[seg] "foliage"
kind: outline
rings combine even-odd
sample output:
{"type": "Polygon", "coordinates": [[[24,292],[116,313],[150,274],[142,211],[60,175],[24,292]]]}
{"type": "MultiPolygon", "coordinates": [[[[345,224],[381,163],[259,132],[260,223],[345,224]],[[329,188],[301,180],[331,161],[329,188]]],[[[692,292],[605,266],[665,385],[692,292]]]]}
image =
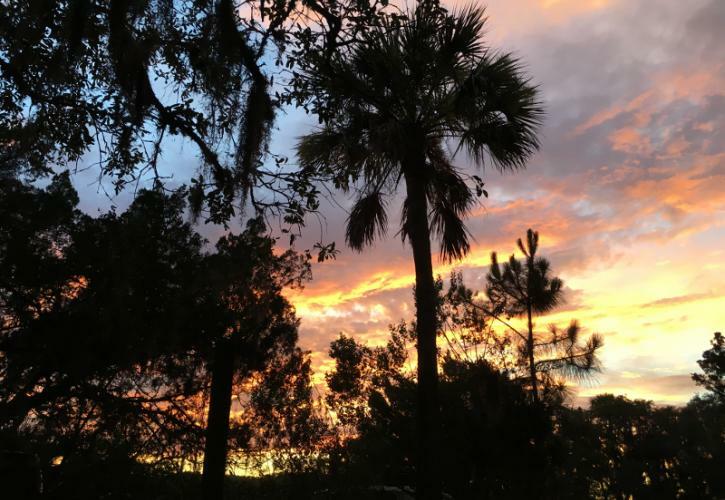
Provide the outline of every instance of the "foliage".
{"type": "MultiPolygon", "coordinates": [[[[534,404],[521,380],[516,379],[480,358],[474,361],[455,359],[449,349],[443,360],[441,383],[442,441],[440,464],[444,490],[454,498],[721,498],[725,487],[718,467],[725,456],[725,411],[714,398],[694,398],[686,407],[659,407],[650,402],[605,394],[592,398],[589,409],[534,404]]],[[[414,422],[415,394],[413,373],[400,367],[392,371],[375,362],[372,352],[387,353],[388,347],[371,349],[345,336],[333,342],[336,368],[327,379],[331,381],[329,402],[333,410],[353,402],[357,412],[344,425],[354,424],[354,432],[347,432],[332,455],[335,460],[330,481],[341,497],[370,483],[406,486],[411,482],[415,447],[414,422]],[[362,356],[340,355],[344,353],[367,353],[362,356]]],[[[401,330],[393,328],[391,338],[401,330]]]]}
{"type": "MultiPolygon", "coordinates": [[[[196,380],[199,359],[192,339],[198,335],[199,316],[192,278],[200,257],[202,240],[181,220],[179,195],[166,199],[153,192],[144,192],[122,216],[111,213],[94,220],[73,210],[77,199],[66,176],[60,176],[44,191],[11,180],[7,181],[20,196],[3,197],[5,208],[15,215],[2,220],[10,251],[3,254],[3,266],[11,269],[3,286],[2,316],[6,325],[2,337],[2,396],[3,428],[45,436],[44,462],[73,450],[78,454],[98,447],[97,441],[113,441],[119,446],[133,446],[138,454],[159,453],[159,457],[172,462],[184,449],[175,445],[186,442],[191,448],[196,440],[185,409],[167,405],[200,389],[196,380]],[[61,191],[67,209],[50,212],[52,224],[35,225],[34,215],[45,199],[61,191]],[[56,275],[35,267],[38,260],[58,266],[56,275]],[[12,225],[12,219],[25,221],[22,227],[12,225]]],[[[181,405],[193,405],[191,399],[181,405]]]]}
{"type": "MultiPolygon", "coordinates": [[[[387,200],[396,193],[401,179],[414,175],[424,187],[431,211],[430,222],[441,241],[443,257],[460,258],[470,247],[462,219],[475,202],[475,190],[480,188],[480,177],[466,175],[453,165],[446,151],[447,140],[454,139],[482,166],[484,159],[503,170],[521,167],[538,145],[535,134],[542,112],[537,99],[537,90],[522,73],[520,64],[511,54],[495,52],[485,47],[482,40],[485,18],[482,9],[471,7],[450,14],[432,2],[423,2],[405,18],[396,17],[366,30],[360,43],[329,58],[309,57],[303,66],[308,97],[323,124],[321,128],[303,138],[298,145],[298,155],[303,168],[333,179],[335,187],[348,191],[359,185],[355,204],[348,219],[347,240],[352,248],[361,249],[387,230],[387,200]]],[[[408,236],[407,210],[403,212],[401,235],[408,236]]]]}
{"type": "Polygon", "coordinates": [[[570,461],[564,470],[570,470],[571,488],[584,496],[600,498],[718,498],[722,496],[725,485],[717,469],[723,459],[725,450],[725,437],[722,433],[724,415],[722,410],[695,399],[684,408],[658,407],[645,400],[630,400],[624,397],[606,394],[593,397],[589,411],[563,409],[559,415],[560,433],[565,441],[570,461]]]}
{"type": "MultiPolygon", "coordinates": [[[[481,40],[486,17],[475,6],[449,13],[433,0],[402,14],[385,1],[122,0],[6,1],[0,9],[0,477],[6,496],[51,498],[199,498],[199,494],[273,498],[368,498],[405,490],[418,474],[418,485],[441,486],[455,498],[724,498],[725,416],[723,336],[716,332],[692,379],[708,392],[679,409],[607,394],[594,397],[588,410],[564,406],[564,381],[596,372],[601,339],[595,335],[582,343],[579,323],[539,332],[533,320],[562,304],[564,285],[538,253],[538,234],[530,229],[518,246],[525,258],[499,263],[494,252],[484,297],[466,287],[456,273],[447,292],[432,276],[431,230],[445,260],[461,258],[471,246],[464,219],[479,197],[488,196],[482,179],[453,165],[458,153],[501,170],[520,169],[539,146],[536,134],[543,114],[537,92],[513,55],[491,50],[481,40]],[[302,225],[306,213],[317,210],[320,179],[355,196],[346,231],[347,244],[359,251],[387,231],[392,199],[405,187],[400,234],[412,244],[416,269],[416,322],[391,326],[388,344],[372,348],[342,334],[329,348],[336,368],[328,374],[324,401],[338,425],[327,425],[312,390],[310,358],[297,345],[299,320],[282,292],[309,279],[311,255],[279,250],[264,216],[278,216],[284,225],[302,225]],[[154,189],[139,191],[128,210],[91,217],[78,211],[79,200],[65,168],[85,161],[98,152],[100,175],[111,176],[118,191],[150,175],[154,189]],[[298,104],[319,116],[321,128],[299,141],[300,169],[268,149],[275,118],[282,105],[298,104]],[[189,189],[166,190],[159,168],[162,154],[181,142],[194,144],[202,163],[189,189]],[[221,224],[250,206],[256,210],[240,234],[224,234],[211,249],[186,219],[187,212],[221,224]],[[226,467],[258,467],[269,460],[285,474],[269,478],[225,480],[226,467]],[[198,470],[202,454],[217,458],[219,495],[182,470],[198,470]]],[[[335,254],[334,246],[319,246],[321,260],[335,254]]]]}
{"type": "Polygon", "coordinates": [[[75,210],[77,199],[67,175],[60,175],[43,190],[10,177],[2,178],[0,202],[1,283],[0,390],[1,429],[16,449],[35,456],[48,477],[70,478],[88,464],[120,471],[137,460],[175,471],[197,462],[201,455],[211,362],[215,343],[226,336],[234,336],[236,387],[241,399],[231,438],[236,449],[255,450],[312,446],[317,420],[311,400],[309,359],[297,346],[297,322],[292,309],[280,293],[282,288],[306,279],[309,257],[289,251],[276,256],[273,240],[264,235],[264,225],[254,218],[244,233],[222,237],[214,253],[206,254],[203,240],[184,219],[184,192],[141,191],[132,205],[122,215],[111,212],[94,219],[75,210]]]}
{"type": "MultiPolygon", "coordinates": [[[[508,498],[534,493],[533,484],[516,480],[523,462],[533,469],[546,463],[545,447],[532,444],[544,439],[551,430],[551,425],[543,411],[531,406],[524,389],[482,359],[471,361],[453,359],[449,351],[443,362],[440,390],[442,429],[440,470],[445,491],[457,498],[508,498]]],[[[408,325],[401,324],[390,328],[391,336],[387,346],[371,349],[344,335],[332,343],[331,355],[336,362],[335,369],[328,376],[329,390],[328,403],[344,427],[342,431],[343,440],[332,451],[332,482],[337,485],[339,495],[346,495],[366,484],[409,485],[413,477],[416,450],[415,423],[415,373],[405,368],[405,363],[390,363],[390,359],[406,359],[398,354],[410,351],[412,339],[408,325]]]]}
{"type": "Polygon", "coordinates": [[[560,278],[551,276],[551,266],[548,260],[537,255],[539,234],[529,228],[525,244],[520,238],[516,243],[524,256],[523,263],[512,255],[503,265],[499,264],[496,252],[492,253],[485,291],[486,299],[466,287],[460,273],[453,273],[447,296],[449,302],[464,310],[468,317],[479,318],[478,331],[484,327],[486,321],[503,325],[506,335],[516,344],[517,376],[526,380],[534,401],[544,400],[558,404],[566,394],[564,382],[568,379],[580,380],[588,377],[599,370],[598,351],[603,345],[602,336],[595,334],[585,341],[581,342],[581,327],[575,319],[564,329],[551,324],[547,333],[535,331],[534,316],[552,311],[563,302],[563,282],[560,278]],[[524,329],[511,323],[511,318],[521,318],[526,321],[524,329]]]}
{"type": "Polygon", "coordinates": [[[720,332],[715,332],[711,341],[711,349],[703,352],[702,359],[697,362],[704,373],[697,373],[692,376],[693,380],[699,385],[703,387],[709,392],[711,397],[717,400],[722,404],[725,404],[725,340],[720,332]]]}
{"type": "Polygon", "coordinates": [[[340,44],[354,40],[363,25],[384,6],[377,2],[311,0],[266,2],[262,0],[122,0],[4,1],[0,19],[0,158],[4,168],[44,177],[56,168],[82,161],[87,153],[97,154],[100,173],[112,177],[117,190],[148,175],[160,182],[164,174],[158,169],[163,153],[183,142],[193,144],[202,163],[188,196],[196,213],[205,210],[211,221],[226,222],[249,202],[258,210],[273,211],[291,225],[301,224],[305,211],[317,209],[317,192],[309,178],[297,175],[284,157],[272,155],[272,161],[266,163],[270,135],[278,109],[297,92],[288,72],[305,52],[334,52],[340,44]]]}
{"type": "Polygon", "coordinates": [[[327,373],[325,377],[329,391],[326,397],[326,403],[335,413],[336,418],[344,427],[352,428],[351,434],[355,433],[359,424],[369,417],[366,404],[373,391],[382,389],[398,381],[405,363],[408,359],[407,344],[413,336],[405,323],[390,327],[390,338],[386,346],[372,349],[359,343],[352,338],[342,334],[330,344],[329,356],[335,363],[335,370],[327,373]]]}

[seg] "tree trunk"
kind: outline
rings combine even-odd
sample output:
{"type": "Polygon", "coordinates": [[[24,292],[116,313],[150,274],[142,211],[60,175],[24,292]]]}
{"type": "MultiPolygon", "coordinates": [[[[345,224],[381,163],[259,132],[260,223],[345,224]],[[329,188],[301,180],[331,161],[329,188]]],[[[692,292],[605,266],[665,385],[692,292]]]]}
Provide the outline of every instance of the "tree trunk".
{"type": "Polygon", "coordinates": [[[234,360],[233,351],[229,341],[225,339],[220,339],[215,346],[211,368],[212,372],[211,390],[207,423],[202,481],[202,500],[223,500],[223,495],[226,466],[227,446],[234,366],[234,360]]]}
{"type": "Polygon", "coordinates": [[[534,348],[535,348],[534,341],[532,314],[532,307],[530,303],[527,305],[528,321],[528,340],[527,344],[531,382],[532,386],[532,395],[534,403],[538,404],[539,400],[536,367],[535,363],[534,348]]]}
{"type": "Polygon", "coordinates": [[[407,192],[407,211],[406,228],[413,251],[416,277],[415,293],[418,366],[418,403],[417,412],[418,455],[416,497],[420,500],[439,500],[441,496],[441,487],[436,462],[440,458],[438,454],[440,433],[438,394],[437,349],[436,345],[437,329],[437,293],[435,289],[433,274],[425,187],[418,175],[406,173],[405,177],[407,192]]]}

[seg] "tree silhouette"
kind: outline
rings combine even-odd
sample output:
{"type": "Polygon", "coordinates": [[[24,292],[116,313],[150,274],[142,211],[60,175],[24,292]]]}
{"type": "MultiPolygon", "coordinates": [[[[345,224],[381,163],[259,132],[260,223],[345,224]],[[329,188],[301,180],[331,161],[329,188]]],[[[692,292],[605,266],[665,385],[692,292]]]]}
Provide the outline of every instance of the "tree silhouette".
{"type": "Polygon", "coordinates": [[[431,256],[431,232],[439,237],[443,259],[461,258],[469,249],[468,235],[462,220],[475,201],[474,189],[483,190],[479,177],[475,188],[466,183],[467,177],[453,165],[446,149],[449,139],[459,140],[457,150],[463,149],[481,166],[487,158],[500,170],[517,169],[539,147],[535,133],[542,113],[535,89],[522,74],[519,62],[509,54],[496,53],[484,47],[481,39],[485,20],[482,9],[470,7],[452,15],[432,2],[422,2],[399,27],[393,21],[367,30],[361,43],[347,52],[310,62],[306,74],[323,127],[301,139],[297,149],[301,164],[305,170],[328,173],[338,187],[347,191],[360,184],[360,191],[348,219],[346,239],[350,246],[359,251],[387,229],[387,199],[404,186],[405,197],[400,234],[412,245],[416,276],[416,289],[419,404],[419,429],[418,498],[439,498],[435,468],[438,404],[437,400],[436,299],[431,256]]]}
{"type": "MultiPolygon", "coordinates": [[[[293,474],[308,473],[315,470],[319,465],[319,447],[321,442],[330,436],[326,422],[319,412],[318,401],[313,393],[311,361],[308,353],[302,352],[296,345],[294,348],[278,351],[264,370],[255,377],[257,382],[249,393],[249,403],[242,421],[252,432],[249,449],[253,452],[262,452],[258,455],[265,462],[271,458],[275,470],[293,474]]],[[[252,459],[252,466],[262,465],[252,459]]],[[[252,452],[251,459],[256,458],[252,452]]],[[[248,385],[250,380],[243,381],[248,385]]]]}
{"type": "Polygon", "coordinates": [[[334,369],[325,375],[329,391],[325,398],[328,405],[334,411],[338,421],[342,425],[341,438],[352,436],[359,432],[365,421],[370,417],[368,405],[370,398],[374,391],[382,391],[403,377],[403,367],[408,358],[407,348],[410,341],[414,340],[414,333],[405,323],[389,327],[390,337],[385,346],[371,348],[358,342],[353,338],[342,334],[330,344],[329,356],[335,363],[334,369]]]}
{"type": "MultiPolygon", "coordinates": [[[[330,346],[335,367],[326,377],[329,389],[325,399],[344,427],[331,427],[319,417],[310,382],[310,358],[296,346],[298,321],[280,290],[307,279],[309,254],[279,253],[260,219],[252,219],[240,235],[226,234],[210,252],[185,217],[185,191],[141,190],[128,210],[89,217],[76,210],[78,198],[67,175],[59,175],[43,187],[9,176],[0,176],[0,472],[8,495],[48,498],[193,498],[218,494],[222,486],[231,496],[274,497],[366,498],[408,486],[416,474],[416,379],[408,356],[416,339],[414,322],[392,325],[388,345],[371,348],[343,335],[330,346]],[[224,478],[224,467],[256,465],[271,458],[281,474],[262,479],[224,478]],[[186,465],[197,466],[207,446],[205,476],[183,473],[186,465]]],[[[514,310],[527,325],[526,291],[526,260],[499,266],[500,282],[483,301],[455,274],[447,294],[439,277],[435,283],[438,326],[448,341],[441,347],[439,480],[454,498],[722,498],[725,494],[723,474],[725,413],[720,395],[722,336],[715,334],[700,363],[703,371],[696,377],[708,391],[679,408],[611,395],[595,396],[589,409],[573,409],[556,397],[559,378],[585,346],[571,340],[578,335],[556,329],[546,336],[533,329],[540,404],[534,403],[529,376],[528,333],[507,315],[514,310]],[[508,337],[493,329],[497,324],[506,325],[508,337]]],[[[534,256],[535,279],[549,292],[563,288],[539,256],[534,232],[521,242],[526,257],[534,256]]],[[[589,362],[586,355],[573,368],[574,372],[589,362]]]]}
{"type": "Polygon", "coordinates": [[[190,143],[200,156],[201,164],[188,195],[193,208],[216,222],[226,222],[249,203],[259,210],[276,212],[292,224],[301,224],[304,212],[315,208],[317,193],[309,179],[295,174],[282,155],[265,164],[268,142],[277,110],[296,92],[294,85],[285,85],[285,71],[306,51],[334,52],[340,42],[356,37],[362,26],[375,16],[380,5],[364,2],[315,0],[268,2],[261,0],[213,0],[186,2],[167,0],[75,0],[64,2],[12,1],[4,3],[0,16],[0,104],[0,157],[4,167],[43,176],[53,172],[52,165],[72,164],[88,152],[98,153],[100,173],[110,177],[118,190],[149,175],[162,182],[165,173],[159,169],[162,154],[179,141],[190,143]],[[306,23],[291,22],[303,15],[306,23]]]}
{"type": "Polygon", "coordinates": [[[720,332],[715,332],[711,341],[711,349],[703,352],[702,357],[698,362],[698,364],[704,373],[694,373],[692,377],[696,384],[701,386],[711,393],[712,398],[724,404],[725,404],[725,340],[720,332]]]}
{"type": "Polygon", "coordinates": [[[261,219],[250,219],[245,231],[238,235],[225,236],[216,244],[216,252],[207,258],[208,293],[221,305],[220,318],[213,342],[213,352],[210,369],[212,375],[204,457],[203,484],[204,499],[222,499],[228,443],[230,415],[234,377],[237,372],[243,379],[261,371],[276,357],[296,348],[297,334],[297,321],[291,306],[281,293],[284,287],[300,286],[310,273],[307,258],[290,250],[278,256],[274,251],[275,240],[266,235],[266,226],[261,219]]]}
{"type": "Polygon", "coordinates": [[[557,412],[557,421],[567,459],[560,474],[562,484],[572,493],[567,498],[595,497],[603,498],[720,498],[725,490],[725,483],[720,470],[725,448],[722,432],[725,416],[721,409],[697,398],[684,407],[661,406],[645,400],[634,400],[610,394],[602,394],[592,398],[589,410],[563,408],[557,412]]]}
{"type": "Polygon", "coordinates": [[[171,464],[181,456],[198,454],[201,437],[193,417],[194,397],[204,381],[198,377],[201,363],[199,335],[201,314],[195,284],[203,240],[182,220],[183,195],[144,191],[124,214],[108,213],[96,219],[84,216],[74,209],[78,199],[66,175],[60,175],[44,190],[13,179],[4,179],[0,199],[0,233],[5,251],[0,258],[3,275],[0,311],[4,326],[0,335],[0,396],[1,430],[30,443],[43,467],[59,455],[65,464],[110,460],[124,453],[128,461],[142,453],[151,461],[171,464]]]}
{"type": "MultiPolygon", "coordinates": [[[[455,498],[526,498],[541,492],[547,475],[553,475],[547,465],[547,448],[532,446],[532,438],[541,441],[553,430],[543,407],[534,406],[520,382],[510,378],[510,374],[482,357],[475,359],[458,359],[450,345],[443,349],[440,392],[442,433],[439,468],[445,491],[455,498]],[[527,467],[529,481],[520,481],[521,466],[527,467]]],[[[342,478],[336,486],[338,497],[350,497],[373,482],[404,487],[412,477],[411,462],[415,456],[415,434],[410,426],[414,422],[415,396],[415,372],[406,367],[407,353],[415,340],[414,329],[405,323],[390,326],[388,345],[371,348],[347,336],[341,336],[331,343],[330,354],[336,365],[327,377],[329,391],[327,400],[343,429],[339,431],[343,438],[331,452],[335,469],[342,478]]]]}
{"type": "MultiPolygon", "coordinates": [[[[725,417],[720,400],[697,396],[684,407],[661,406],[648,401],[604,394],[592,398],[589,409],[575,408],[551,398],[546,405],[534,403],[528,381],[502,362],[498,349],[481,349],[478,356],[465,356],[453,341],[442,348],[441,399],[442,440],[440,470],[445,490],[455,498],[675,498],[720,498],[725,487],[720,465],[725,449],[722,433],[725,417]],[[526,481],[521,480],[522,466],[526,471],[526,481]]],[[[411,475],[410,464],[415,454],[414,437],[411,428],[415,399],[413,374],[405,368],[405,355],[414,340],[414,332],[406,323],[391,326],[388,346],[372,348],[344,335],[332,342],[330,353],[336,365],[327,378],[329,389],[328,403],[342,418],[344,439],[329,451],[334,472],[330,482],[338,496],[353,497],[375,480],[387,485],[406,485],[411,475]]],[[[465,306],[454,293],[440,295],[446,323],[478,330],[480,309],[465,306]]]]}
{"type": "Polygon", "coordinates": [[[487,301],[478,300],[473,292],[467,289],[460,275],[454,273],[448,294],[455,303],[466,304],[484,316],[503,325],[519,344],[518,355],[526,369],[532,399],[536,404],[540,401],[543,389],[548,397],[559,398],[565,386],[557,380],[557,376],[579,379],[599,370],[597,352],[603,344],[601,336],[594,334],[584,343],[580,343],[581,329],[577,321],[573,321],[563,330],[552,324],[546,334],[535,331],[534,317],[554,310],[562,302],[563,282],[557,277],[552,277],[549,261],[537,255],[539,235],[529,228],[525,242],[518,238],[517,244],[525,258],[522,263],[512,255],[503,265],[499,264],[496,252],[492,252],[490,269],[487,275],[486,295],[487,301]],[[526,321],[526,329],[523,333],[509,321],[513,317],[523,317],[526,321]]]}
{"type": "MultiPolygon", "coordinates": [[[[240,449],[277,447],[279,451],[310,448],[319,424],[311,402],[309,359],[297,346],[297,321],[289,304],[280,294],[281,287],[297,285],[308,276],[308,257],[290,251],[277,255],[263,223],[254,218],[243,233],[221,238],[214,253],[203,253],[204,241],[184,218],[185,192],[140,191],[131,206],[121,214],[111,212],[92,219],[74,209],[78,199],[67,175],[59,175],[44,190],[10,177],[0,179],[0,270],[0,316],[3,320],[0,332],[0,439],[7,434],[28,442],[43,468],[55,457],[62,457],[62,477],[87,473],[94,464],[114,463],[119,478],[141,456],[145,463],[173,470],[197,461],[204,451],[204,409],[211,384],[210,416],[207,422],[207,472],[217,470],[223,482],[228,438],[240,449]],[[230,429],[229,408],[234,390],[241,405],[230,429]]],[[[81,482],[65,488],[81,488],[81,482]]],[[[287,467],[299,467],[288,460],[287,467]]]]}

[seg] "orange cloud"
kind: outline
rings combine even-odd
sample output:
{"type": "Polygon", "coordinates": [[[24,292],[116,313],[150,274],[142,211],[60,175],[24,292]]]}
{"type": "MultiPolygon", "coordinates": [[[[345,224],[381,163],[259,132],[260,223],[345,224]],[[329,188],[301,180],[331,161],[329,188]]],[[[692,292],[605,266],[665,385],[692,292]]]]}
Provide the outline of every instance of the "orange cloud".
{"type": "MultiPolygon", "coordinates": [[[[622,0],[491,0],[486,2],[487,12],[490,17],[489,27],[491,27],[490,38],[496,39],[510,38],[537,30],[551,29],[555,26],[564,24],[584,15],[597,14],[620,3],[622,0]]],[[[443,3],[448,7],[454,7],[467,5],[471,2],[465,0],[447,0],[443,3]]]]}
{"type": "Polygon", "coordinates": [[[609,138],[614,150],[632,154],[648,154],[652,152],[652,146],[648,136],[644,134],[632,127],[626,127],[617,130],[610,135],[609,138]]]}
{"type": "Polygon", "coordinates": [[[710,95],[720,95],[725,87],[725,79],[722,74],[725,67],[721,64],[706,71],[702,70],[693,73],[677,70],[660,74],[654,77],[648,89],[622,105],[614,105],[596,113],[574,129],[573,136],[578,136],[591,129],[609,122],[622,115],[633,115],[628,122],[637,127],[644,126],[650,122],[655,111],[677,100],[686,99],[696,102],[701,102],[704,97],[710,95]]]}

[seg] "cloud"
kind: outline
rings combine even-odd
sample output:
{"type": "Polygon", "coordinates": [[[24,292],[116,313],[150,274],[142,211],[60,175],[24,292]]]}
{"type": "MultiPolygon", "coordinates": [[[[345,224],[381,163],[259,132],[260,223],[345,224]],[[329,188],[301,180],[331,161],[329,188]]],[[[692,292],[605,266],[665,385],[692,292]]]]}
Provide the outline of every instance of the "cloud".
{"type": "Polygon", "coordinates": [[[705,293],[696,293],[673,297],[667,297],[643,304],[641,307],[645,308],[654,307],[661,307],[666,306],[679,305],[714,297],[719,296],[711,292],[705,293]]]}

